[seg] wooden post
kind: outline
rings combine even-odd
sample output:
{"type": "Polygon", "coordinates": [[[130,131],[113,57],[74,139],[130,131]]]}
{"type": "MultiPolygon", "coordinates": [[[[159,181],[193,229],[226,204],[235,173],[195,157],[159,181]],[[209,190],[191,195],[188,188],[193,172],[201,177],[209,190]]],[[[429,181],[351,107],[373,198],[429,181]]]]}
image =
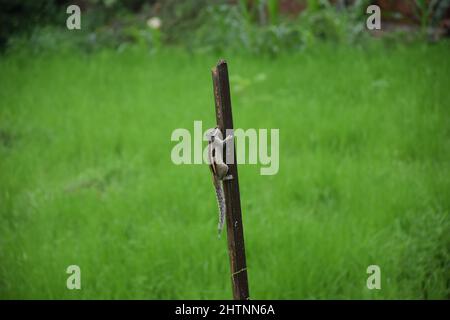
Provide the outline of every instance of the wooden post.
{"type": "MultiPolygon", "coordinates": [[[[232,286],[233,292],[233,298],[237,300],[248,300],[249,296],[246,261],[241,211],[239,187],[235,148],[233,142],[234,163],[227,163],[229,167],[229,173],[234,179],[223,181],[226,206],[226,221],[228,248],[230,260],[232,286]]],[[[226,130],[233,130],[232,111],[230,93],[227,64],[225,60],[220,60],[212,72],[215,103],[216,117],[217,124],[225,139],[226,130]]]]}

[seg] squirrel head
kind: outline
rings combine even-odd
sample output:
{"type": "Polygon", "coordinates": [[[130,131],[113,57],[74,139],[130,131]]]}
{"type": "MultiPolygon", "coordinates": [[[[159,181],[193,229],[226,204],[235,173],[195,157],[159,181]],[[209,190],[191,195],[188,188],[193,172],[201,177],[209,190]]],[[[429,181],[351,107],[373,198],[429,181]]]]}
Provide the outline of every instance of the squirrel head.
{"type": "Polygon", "coordinates": [[[216,137],[220,135],[221,135],[220,129],[218,127],[214,127],[216,128],[208,129],[205,134],[205,138],[210,142],[213,142],[216,137]]]}

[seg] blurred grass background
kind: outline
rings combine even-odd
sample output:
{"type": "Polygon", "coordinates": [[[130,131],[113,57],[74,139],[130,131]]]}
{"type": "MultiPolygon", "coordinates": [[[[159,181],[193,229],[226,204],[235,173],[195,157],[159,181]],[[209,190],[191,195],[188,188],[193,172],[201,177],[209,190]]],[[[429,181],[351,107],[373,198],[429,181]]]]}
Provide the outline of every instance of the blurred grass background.
{"type": "MultiPolygon", "coordinates": [[[[449,299],[450,225],[450,110],[448,40],[431,44],[424,40],[407,42],[387,36],[379,41],[372,38],[354,44],[314,36],[300,48],[280,45],[278,50],[264,47],[258,51],[215,48],[210,45],[187,47],[162,43],[156,48],[147,43],[87,48],[37,46],[32,34],[12,37],[0,61],[0,298],[67,299],[231,299],[226,237],[216,239],[217,206],[207,165],[175,166],[170,159],[172,131],[177,128],[193,129],[193,120],[202,120],[205,128],[215,123],[210,69],[221,56],[227,58],[230,70],[234,121],[236,128],[280,128],[280,172],[274,176],[259,176],[259,166],[243,165],[239,167],[241,195],[251,299],[449,299]],[[81,267],[82,290],[67,290],[65,268],[73,263],[81,267]],[[382,290],[368,290],[366,268],[373,263],[381,266],[382,290]]],[[[48,28],[45,39],[59,39],[48,28]]],[[[316,29],[307,29],[299,35],[313,34],[316,29]]]]}

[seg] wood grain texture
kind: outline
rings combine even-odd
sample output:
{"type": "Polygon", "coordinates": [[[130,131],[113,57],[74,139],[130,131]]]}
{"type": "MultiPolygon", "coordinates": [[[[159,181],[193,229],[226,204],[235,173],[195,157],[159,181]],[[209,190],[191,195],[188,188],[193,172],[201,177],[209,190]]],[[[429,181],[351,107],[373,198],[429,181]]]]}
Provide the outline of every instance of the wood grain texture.
{"type": "MultiPolygon", "coordinates": [[[[242,219],[237,165],[234,144],[232,144],[234,161],[228,164],[230,173],[234,179],[223,181],[224,191],[226,203],[226,221],[228,248],[230,260],[232,286],[233,290],[233,298],[237,300],[245,300],[249,299],[249,294],[244,239],[244,233],[242,219]]],[[[212,71],[216,116],[217,124],[221,131],[225,139],[227,130],[234,130],[233,123],[227,63],[221,59],[212,71]]]]}

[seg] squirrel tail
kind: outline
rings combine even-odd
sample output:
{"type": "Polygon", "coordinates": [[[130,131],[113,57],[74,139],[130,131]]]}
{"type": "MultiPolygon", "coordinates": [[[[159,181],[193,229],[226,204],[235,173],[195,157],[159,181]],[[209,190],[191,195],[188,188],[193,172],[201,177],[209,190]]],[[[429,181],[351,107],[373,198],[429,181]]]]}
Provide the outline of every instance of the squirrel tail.
{"type": "Polygon", "coordinates": [[[214,184],[219,211],[218,233],[218,235],[219,239],[220,238],[223,228],[225,219],[226,209],[225,198],[223,188],[221,183],[218,179],[214,179],[214,184]]]}

